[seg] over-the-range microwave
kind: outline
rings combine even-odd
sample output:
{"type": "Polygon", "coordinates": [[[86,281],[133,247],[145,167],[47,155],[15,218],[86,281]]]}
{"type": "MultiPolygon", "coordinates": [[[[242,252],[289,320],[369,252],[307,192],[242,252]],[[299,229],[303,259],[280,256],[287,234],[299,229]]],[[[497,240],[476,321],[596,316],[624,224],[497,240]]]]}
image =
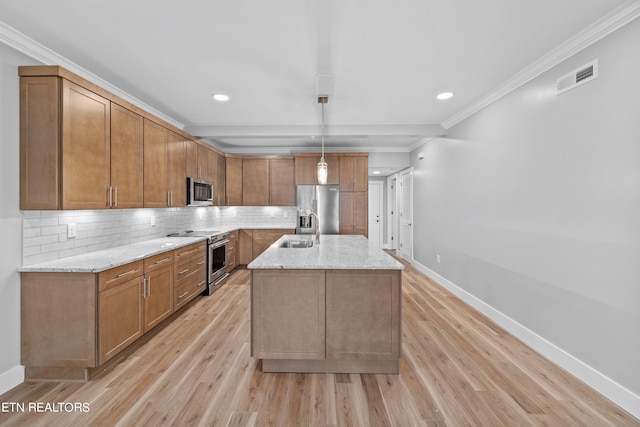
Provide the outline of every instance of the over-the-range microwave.
{"type": "Polygon", "coordinates": [[[186,186],[187,184],[187,206],[211,206],[213,203],[213,187],[211,183],[204,181],[200,181],[190,177],[187,177],[186,186]]]}

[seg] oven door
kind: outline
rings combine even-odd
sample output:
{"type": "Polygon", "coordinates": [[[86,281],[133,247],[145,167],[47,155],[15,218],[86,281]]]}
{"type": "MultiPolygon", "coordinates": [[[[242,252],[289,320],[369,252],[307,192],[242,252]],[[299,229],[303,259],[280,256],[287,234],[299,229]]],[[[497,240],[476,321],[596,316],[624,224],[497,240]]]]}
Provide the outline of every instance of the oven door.
{"type": "Polygon", "coordinates": [[[214,242],[209,245],[208,270],[208,281],[210,285],[226,273],[226,245],[229,241],[228,238],[220,241],[214,242]]]}

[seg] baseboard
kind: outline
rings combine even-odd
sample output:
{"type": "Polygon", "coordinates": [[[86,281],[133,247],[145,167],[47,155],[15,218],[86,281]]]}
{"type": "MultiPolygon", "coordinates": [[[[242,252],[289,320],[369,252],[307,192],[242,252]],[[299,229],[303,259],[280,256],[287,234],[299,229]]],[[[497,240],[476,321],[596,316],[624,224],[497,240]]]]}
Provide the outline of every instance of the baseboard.
{"type": "Polygon", "coordinates": [[[410,260],[413,266],[434,281],[489,318],[512,335],[546,358],[564,369],[585,383],[635,417],[640,419],[640,397],[634,393],[545,339],[545,338],[535,333],[486,303],[415,260],[410,260]]]}
{"type": "Polygon", "coordinates": [[[24,368],[21,364],[0,374],[0,395],[5,393],[15,387],[24,382],[24,368]]]}

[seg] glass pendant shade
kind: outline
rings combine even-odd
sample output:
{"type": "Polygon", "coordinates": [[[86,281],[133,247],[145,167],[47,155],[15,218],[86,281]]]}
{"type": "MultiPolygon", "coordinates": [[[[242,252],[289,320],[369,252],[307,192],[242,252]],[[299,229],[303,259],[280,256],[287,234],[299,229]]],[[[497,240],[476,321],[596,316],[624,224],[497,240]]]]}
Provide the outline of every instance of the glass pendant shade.
{"type": "Polygon", "coordinates": [[[322,185],[326,185],[327,183],[328,171],[328,166],[323,156],[317,166],[317,176],[318,184],[322,185]]]}

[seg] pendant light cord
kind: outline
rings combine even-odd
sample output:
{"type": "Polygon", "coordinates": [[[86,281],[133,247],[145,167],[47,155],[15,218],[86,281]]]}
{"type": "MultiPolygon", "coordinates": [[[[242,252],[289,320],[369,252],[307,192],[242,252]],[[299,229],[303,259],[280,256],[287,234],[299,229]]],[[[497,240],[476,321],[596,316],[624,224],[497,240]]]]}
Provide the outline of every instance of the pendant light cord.
{"type": "Polygon", "coordinates": [[[324,108],[325,102],[323,102],[321,103],[322,107],[322,116],[321,127],[321,131],[322,153],[321,160],[324,161],[324,127],[325,117],[324,108]]]}

